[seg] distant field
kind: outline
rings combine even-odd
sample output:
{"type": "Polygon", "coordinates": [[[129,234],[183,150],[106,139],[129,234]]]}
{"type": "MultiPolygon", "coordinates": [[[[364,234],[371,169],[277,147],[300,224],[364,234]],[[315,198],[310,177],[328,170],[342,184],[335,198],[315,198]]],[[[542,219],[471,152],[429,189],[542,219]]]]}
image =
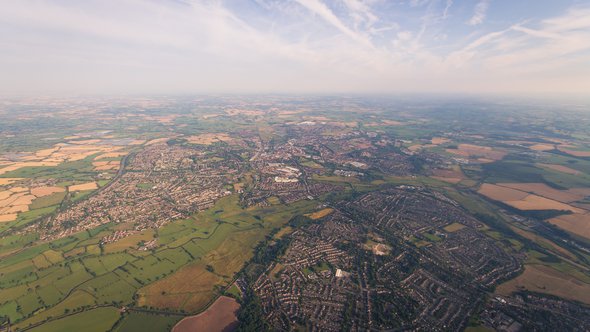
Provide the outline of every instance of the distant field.
{"type": "Polygon", "coordinates": [[[527,265],[523,274],[514,279],[507,282],[497,287],[496,292],[503,295],[508,295],[514,291],[521,290],[527,290],[541,293],[545,293],[585,303],[590,305],[590,284],[581,281],[571,276],[546,266],[538,265],[527,265]]]}
{"type": "Polygon", "coordinates": [[[174,332],[211,331],[231,331],[236,328],[237,322],[236,312],[240,306],[234,299],[224,296],[220,296],[215,302],[215,303],[204,312],[198,315],[185,318],[178,323],[172,330],[174,332]]]}
{"type": "Polygon", "coordinates": [[[590,240],[590,213],[580,214],[565,215],[550,219],[547,221],[567,231],[584,237],[590,240]]]}
{"type": "Polygon", "coordinates": [[[310,218],[315,220],[318,219],[322,218],[328,215],[333,212],[333,209],[331,208],[326,208],[319,211],[317,211],[308,215],[310,218]]]}
{"type": "Polygon", "coordinates": [[[109,330],[115,323],[119,319],[120,315],[117,309],[110,307],[105,308],[100,308],[87,311],[44,324],[39,327],[31,329],[32,332],[51,332],[74,331],[103,332],[109,330]]]}
{"type": "Polygon", "coordinates": [[[455,232],[464,228],[465,227],[463,224],[457,223],[453,223],[444,227],[443,229],[448,232],[455,232]]]}
{"type": "Polygon", "coordinates": [[[182,316],[174,316],[156,315],[147,313],[131,312],[126,314],[113,330],[113,332],[140,332],[144,331],[157,332],[169,332],[179,320],[182,316]]]}
{"type": "Polygon", "coordinates": [[[524,184],[516,183],[511,183],[496,185],[485,183],[480,187],[478,192],[483,195],[494,200],[500,201],[515,208],[522,210],[566,210],[575,213],[582,213],[585,211],[580,209],[559,201],[528,193],[533,192],[561,199],[565,201],[570,201],[578,198],[581,196],[574,195],[566,191],[560,191],[550,188],[543,184],[529,183],[524,184]]]}

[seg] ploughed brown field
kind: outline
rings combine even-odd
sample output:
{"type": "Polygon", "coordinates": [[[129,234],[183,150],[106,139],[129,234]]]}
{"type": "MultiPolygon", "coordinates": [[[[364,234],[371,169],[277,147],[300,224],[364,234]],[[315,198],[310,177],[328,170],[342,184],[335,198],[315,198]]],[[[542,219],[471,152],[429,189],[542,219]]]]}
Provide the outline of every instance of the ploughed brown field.
{"type": "Polygon", "coordinates": [[[557,226],[567,231],[584,237],[590,239],[590,212],[583,214],[578,214],[564,215],[547,220],[552,224],[557,226]]]}
{"type": "Polygon", "coordinates": [[[227,332],[236,330],[238,322],[236,314],[240,306],[232,297],[221,296],[203,313],[193,316],[187,317],[180,321],[172,330],[172,332],[196,332],[201,331],[205,332],[212,331],[222,331],[227,332]]]}

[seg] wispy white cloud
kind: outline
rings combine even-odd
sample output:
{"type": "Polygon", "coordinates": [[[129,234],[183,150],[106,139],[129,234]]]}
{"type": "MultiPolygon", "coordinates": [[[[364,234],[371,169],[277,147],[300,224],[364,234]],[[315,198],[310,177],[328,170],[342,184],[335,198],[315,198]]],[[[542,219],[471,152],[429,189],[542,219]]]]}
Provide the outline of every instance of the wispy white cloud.
{"type": "Polygon", "coordinates": [[[475,7],[473,15],[467,22],[468,25],[472,25],[473,26],[478,25],[484,22],[488,9],[490,5],[490,0],[480,0],[475,7]]]}
{"type": "MultiPolygon", "coordinates": [[[[335,15],[333,11],[325,4],[319,0],[294,0],[306,8],[313,13],[321,18],[344,34],[348,36],[354,40],[367,46],[372,46],[372,45],[368,38],[360,33],[357,32],[348,27],[341,21],[339,17],[335,15]]],[[[359,7],[363,8],[357,4],[355,10],[358,14],[359,10],[359,7]]],[[[350,1],[350,4],[354,3],[354,1],[350,1]]],[[[363,11],[362,9],[359,11],[363,11]]]]}
{"type": "MultiPolygon", "coordinates": [[[[473,29],[462,24],[473,17],[462,14],[460,0],[416,0],[402,4],[378,0],[257,0],[244,10],[232,6],[232,2],[212,0],[190,0],[171,2],[135,0],[91,0],[76,2],[40,0],[6,0],[0,13],[0,91],[163,92],[296,92],[489,91],[563,91],[590,92],[590,7],[577,6],[552,17],[530,18],[525,21],[498,24],[493,31],[486,25],[473,29]]],[[[488,13],[486,8],[480,8],[482,23],[488,13]]]]}
{"type": "Polygon", "coordinates": [[[446,3],[445,8],[442,15],[443,19],[449,18],[448,17],[449,11],[453,4],[453,0],[447,0],[446,3]]]}

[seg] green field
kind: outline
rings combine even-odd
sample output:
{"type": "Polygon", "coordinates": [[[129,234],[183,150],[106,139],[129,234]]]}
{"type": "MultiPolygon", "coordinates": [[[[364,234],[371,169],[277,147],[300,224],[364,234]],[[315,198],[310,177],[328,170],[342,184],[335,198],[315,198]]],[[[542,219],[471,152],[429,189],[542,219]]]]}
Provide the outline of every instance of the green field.
{"type": "Polygon", "coordinates": [[[110,307],[103,308],[99,308],[87,311],[77,314],[46,323],[39,327],[31,329],[32,332],[50,332],[73,331],[103,332],[109,330],[119,318],[120,315],[117,309],[110,307]]]}
{"type": "Polygon", "coordinates": [[[169,332],[175,324],[183,317],[181,316],[172,316],[156,315],[145,313],[140,313],[132,312],[124,315],[123,317],[112,330],[114,332],[142,332],[146,331],[163,332],[169,332]]]}
{"type": "MultiPolygon", "coordinates": [[[[46,322],[36,330],[53,330],[65,326],[75,326],[77,316],[86,315],[86,310],[78,314],[73,313],[95,305],[133,305],[135,294],[147,294],[145,290],[166,288],[167,280],[184,271],[200,271],[210,276],[199,281],[198,290],[184,294],[191,300],[179,307],[171,306],[167,309],[176,310],[183,308],[190,310],[197,310],[220,294],[220,289],[214,289],[215,285],[228,285],[247,260],[251,257],[253,248],[272,230],[285,224],[293,215],[312,212],[316,203],[312,201],[301,201],[288,206],[279,204],[268,207],[243,209],[238,203],[236,194],[219,200],[214,207],[185,220],[174,221],[156,230],[107,245],[101,251],[97,240],[113,231],[115,224],[106,224],[88,232],[83,232],[47,243],[35,244],[35,236],[10,236],[0,240],[0,255],[4,255],[0,263],[0,312],[9,316],[16,325],[21,327],[46,322]],[[158,248],[152,251],[137,251],[137,242],[149,240],[155,237],[158,241],[158,248]],[[54,321],[67,314],[72,316],[54,321]]],[[[151,295],[148,302],[160,303],[161,289],[156,297],[151,295]]],[[[136,325],[135,317],[121,323],[136,325]]]]}

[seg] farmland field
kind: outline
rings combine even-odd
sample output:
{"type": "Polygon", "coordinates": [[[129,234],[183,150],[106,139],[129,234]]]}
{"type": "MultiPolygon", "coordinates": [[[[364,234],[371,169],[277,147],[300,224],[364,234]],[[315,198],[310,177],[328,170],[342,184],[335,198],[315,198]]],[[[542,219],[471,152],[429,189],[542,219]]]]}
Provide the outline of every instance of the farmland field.
{"type": "Polygon", "coordinates": [[[528,290],[534,292],[545,293],[590,304],[590,283],[583,282],[568,275],[546,266],[531,265],[527,265],[522,275],[506,283],[499,286],[496,291],[500,294],[507,295],[516,290],[528,290]]]}
{"type": "Polygon", "coordinates": [[[0,113],[0,173],[0,330],[8,324],[13,331],[89,330],[130,331],[179,331],[196,326],[214,329],[238,325],[255,330],[376,330],[488,328],[494,317],[510,317],[532,331],[538,314],[560,323],[562,315],[585,315],[590,281],[590,159],[583,155],[590,138],[584,117],[570,113],[553,119],[551,107],[520,114],[486,103],[434,105],[361,98],[290,99],[277,96],[270,98],[139,99],[132,101],[89,102],[88,120],[77,119],[78,106],[15,106],[14,114],[0,113]],[[479,107],[489,110],[480,114],[472,110],[479,107]]]}
{"type": "Polygon", "coordinates": [[[239,304],[233,299],[228,297],[223,296],[215,301],[215,303],[204,312],[195,316],[185,318],[178,323],[172,330],[174,332],[188,332],[202,329],[204,331],[230,331],[234,329],[237,324],[237,320],[236,313],[239,308],[239,304]]]}

